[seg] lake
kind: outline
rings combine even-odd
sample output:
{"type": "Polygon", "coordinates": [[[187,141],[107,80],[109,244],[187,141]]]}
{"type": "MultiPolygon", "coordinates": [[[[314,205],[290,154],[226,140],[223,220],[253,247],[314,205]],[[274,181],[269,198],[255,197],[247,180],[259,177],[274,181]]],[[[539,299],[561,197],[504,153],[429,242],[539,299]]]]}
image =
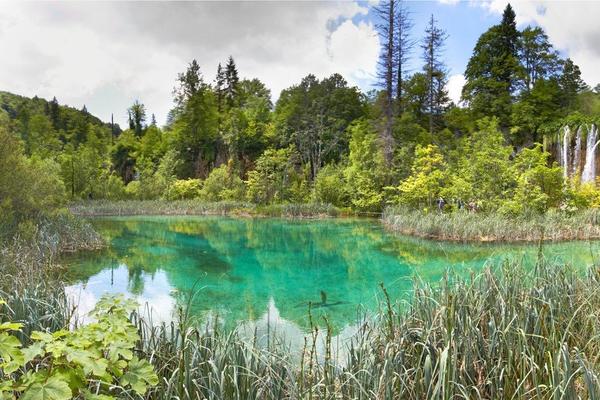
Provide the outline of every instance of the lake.
{"type": "MultiPolygon", "coordinates": [[[[79,306],[82,313],[88,312],[103,293],[123,293],[136,298],[152,310],[154,321],[170,321],[179,306],[188,306],[192,315],[202,322],[217,322],[226,326],[255,326],[257,321],[279,324],[299,332],[306,332],[309,326],[308,304],[312,303],[313,319],[321,324],[325,315],[338,332],[355,325],[357,320],[377,309],[382,299],[381,282],[385,285],[393,301],[408,299],[415,279],[437,283],[449,269],[460,278],[489,264],[497,264],[506,259],[521,259],[528,265],[534,265],[538,250],[537,245],[471,245],[435,242],[400,236],[387,232],[377,220],[359,219],[288,220],[284,219],[211,217],[145,217],[126,217],[94,218],[91,222],[107,241],[108,247],[102,251],[82,252],[67,256],[64,261],[69,267],[67,292],[79,306]]],[[[598,242],[571,242],[544,245],[545,258],[583,266],[590,264],[600,248],[598,242]]]]}

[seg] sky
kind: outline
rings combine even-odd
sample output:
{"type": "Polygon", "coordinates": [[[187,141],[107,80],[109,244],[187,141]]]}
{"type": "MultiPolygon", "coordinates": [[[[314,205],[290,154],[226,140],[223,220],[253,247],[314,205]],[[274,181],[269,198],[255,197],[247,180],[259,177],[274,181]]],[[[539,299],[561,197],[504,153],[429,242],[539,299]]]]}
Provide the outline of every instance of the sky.
{"type": "MultiPolygon", "coordinates": [[[[198,60],[206,82],[212,82],[219,62],[224,63],[230,55],[235,58],[241,78],[260,78],[272,91],[273,100],[277,99],[281,90],[297,83],[310,72],[320,79],[337,72],[343,75],[349,83],[367,91],[374,89],[379,46],[372,1],[349,1],[142,2],[0,2],[0,89],[27,96],[56,97],[60,103],[80,108],[85,104],[89,111],[107,122],[113,113],[115,121],[125,126],[128,107],[136,100],[145,104],[148,114],[155,114],[159,124],[164,123],[173,102],[172,92],[178,72],[183,72],[192,59],[198,60]]],[[[528,24],[544,27],[556,49],[580,66],[584,78],[592,87],[600,82],[600,25],[596,20],[600,12],[600,1],[554,0],[513,0],[520,29],[528,24]]],[[[431,14],[448,34],[444,56],[449,72],[448,89],[453,100],[458,100],[464,80],[462,75],[478,36],[500,20],[507,0],[432,0],[428,1],[405,1],[414,22],[413,38],[419,41],[431,14]]],[[[421,68],[421,50],[416,45],[411,64],[413,72],[421,68]]]]}

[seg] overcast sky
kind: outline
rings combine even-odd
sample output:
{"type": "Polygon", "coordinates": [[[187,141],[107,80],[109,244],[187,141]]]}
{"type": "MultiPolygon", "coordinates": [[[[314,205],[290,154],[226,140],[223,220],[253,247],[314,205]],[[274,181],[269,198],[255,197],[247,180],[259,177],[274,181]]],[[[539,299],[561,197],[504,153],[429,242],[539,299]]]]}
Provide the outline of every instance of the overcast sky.
{"type": "MultiPolygon", "coordinates": [[[[363,1],[362,2],[207,2],[161,3],[157,2],[113,3],[0,2],[0,89],[28,96],[57,97],[60,103],[80,108],[85,104],[90,112],[107,121],[114,112],[116,122],[125,124],[127,107],[137,98],[146,105],[148,112],[155,114],[161,124],[172,105],[172,91],[177,74],[194,58],[198,60],[206,81],[213,81],[218,63],[233,55],[242,77],[259,79],[266,83],[276,99],[281,90],[297,82],[310,72],[322,78],[338,71],[351,83],[366,91],[373,88],[379,45],[370,4],[363,1]]],[[[557,48],[580,65],[585,80],[593,86],[600,82],[600,25],[596,20],[600,12],[600,1],[512,1],[520,25],[537,24],[544,28],[557,48]]],[[[445,56],[450,72],[450,96],[457,100],[463,81],[462,74],[478,36],[493,24],[498,23],[506,0],[466,1],[443,0],[439,1],[406,1],[415,21],[414,36],[420,39],[427,19],[432,12],[449,34],[445,56]]],[[[420,66],[420,52],[415,50],[414,69],[420,66]]]]}

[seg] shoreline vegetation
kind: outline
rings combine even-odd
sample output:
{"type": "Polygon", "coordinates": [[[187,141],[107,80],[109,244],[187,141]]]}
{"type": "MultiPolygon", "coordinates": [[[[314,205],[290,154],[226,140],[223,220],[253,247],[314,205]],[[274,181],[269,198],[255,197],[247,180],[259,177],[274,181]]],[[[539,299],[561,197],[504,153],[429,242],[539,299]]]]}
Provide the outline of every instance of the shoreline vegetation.
{"type": "Polygon", "coordinates": [[[505,243],[553,241],[588,240],[600,239],[600,212],[596,209],[581,210],[570,214],[552,211],[538,215],[509,217],[496,213],[481,213],[461,212],[445,213],[433,212],[425,213],[421,211],[404,208],[394,207],[385,210],[382,217],[382,223],[390,230],[400,234],[434,240],[458,242],[505,243]]]}
{"type": "Polygon", "coordinates": [[[189,200],[125,200],[121,201],[99,200],[81,201],[70,205],[69,210],[76,216],[82,217],[115,216],[161,215],[168,216],[204,216],[213,215],[243,217],[280,217],[306,219],[335,217],[345,215],[353,215],[353,213],[339,209],[329,204],[308,203],[304,204],[282,204],[260,205],[248,202],[208,202],[196,199],[189,200]]]}
{"type": "MultiPolygon", "coordinates": [[[[146,310],[131,314],[130,318],[139,336],[132,351],[136,359],[153,367],[145,372],[153,381],[141,397],[119,376],[94,376],[93,370],[85,373],[74,396],[88,390],[107,395],[149,399],[179,398],[248,399],[352,398],[367,399],[391,396],[409,399],[434,398],[513,398],[546,399],[559,394],[564,398],[594,398],[600,394],[599,349],[600,270],[595,266],[583,271],[561,265],[547,264],[541,256],[535,270],[528,270],[518,263],[507,263],[500,267],[479,272],[467,280],[455,280],[451,275],[436,285],[425,284],[415,279],[414,294],[410,303],[401,303],[383,294],[380,309],[372,318],[364,319],[355,335],[345,343],[336,343],[326,320],[317,320],[306,336],[306,345],[296,354],[279,338],[271,336],[266,347],[259,346],[266,338],[244,339],[235,331],[224,331],[217,324],[208,327],[192,318],[181,308],[175,322],[159,324],[153,323],[146,310]],[[122,384],[102,385],[103,381],[116,381],[122,384]],[[323,353],[316,351],[318,343],[323,344],[323,353]]],[[[35,344],[33,331],[55,332],[72,326],[74,310],[49,264],[38,264],[35,268],[23,269],[19,258],[13,265],[2,265],[8,273],[0,278],[0,295],[6,304],[0,306],[0,324],[11,321],[23,324],[12,336],[25,346],[35,344]]],[[[9,374],[0,371],[0,380],[22,380],[26,369],[18,368],[9,374]]],[[[49,352],[35,357],[30,363],[41,368],[55,356],[49,352]]],[[[73,368],[82,368],[74,358],[73,368]]]]}

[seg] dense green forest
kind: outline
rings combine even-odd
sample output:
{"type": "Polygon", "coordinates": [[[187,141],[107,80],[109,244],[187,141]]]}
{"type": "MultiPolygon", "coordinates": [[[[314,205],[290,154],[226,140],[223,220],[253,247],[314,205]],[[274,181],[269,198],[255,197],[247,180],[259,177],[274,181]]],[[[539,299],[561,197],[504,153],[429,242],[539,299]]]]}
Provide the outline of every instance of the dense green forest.
{"type": "Polygon", "coordinates": [[[578,67],[569,59],[562,59],[540,27],[517,29],[513,9],[508,5],[500,23],[489,28],[478,40],[465,72],[466,81],[460,106],[449,101],[446,87],[448,71],[444,63],[445,32],[432,15],[424,34],[410,33],[411,23],[407,9],[393,10],[391,1],[379,6],[382,49],[378,89],[365,94],[337,74],[322,79],[309,75],[281,92],[274,105],[271,91],[258,79],[242,79],[232,56],[216,69],[216,75],[207,72],[215,66],[201,66],[195,59],[176,77],[173,107],[164,126],[158,126],[152,113],[138,100],[128,110],[128,127],[102,122],[84,109],[78,110],[39,98],[30,99],[4,92],[0,93],[0,133],[2,144],[0,190],[2,225],[16,227],[23,216],[77,199],[200,199],[206,201],[247,201],[259,204],[286,203],[327,203],[357,211],[379,212],[388,205],[403,205],[427,211],[441,208],[438,199],[443,198],[443,208],[449,211],[463,208],[514,215],[557,209],[572,210],[600,205],[600,195],[593,183],[581,185],[576,178],[566,182],[550,151],[552,140],[562,126],[592,123],[600,116],[600,95],[582,81],[578,67]],[[407,70],[418,61],[424,66],[418,71],[407,70]]]}

